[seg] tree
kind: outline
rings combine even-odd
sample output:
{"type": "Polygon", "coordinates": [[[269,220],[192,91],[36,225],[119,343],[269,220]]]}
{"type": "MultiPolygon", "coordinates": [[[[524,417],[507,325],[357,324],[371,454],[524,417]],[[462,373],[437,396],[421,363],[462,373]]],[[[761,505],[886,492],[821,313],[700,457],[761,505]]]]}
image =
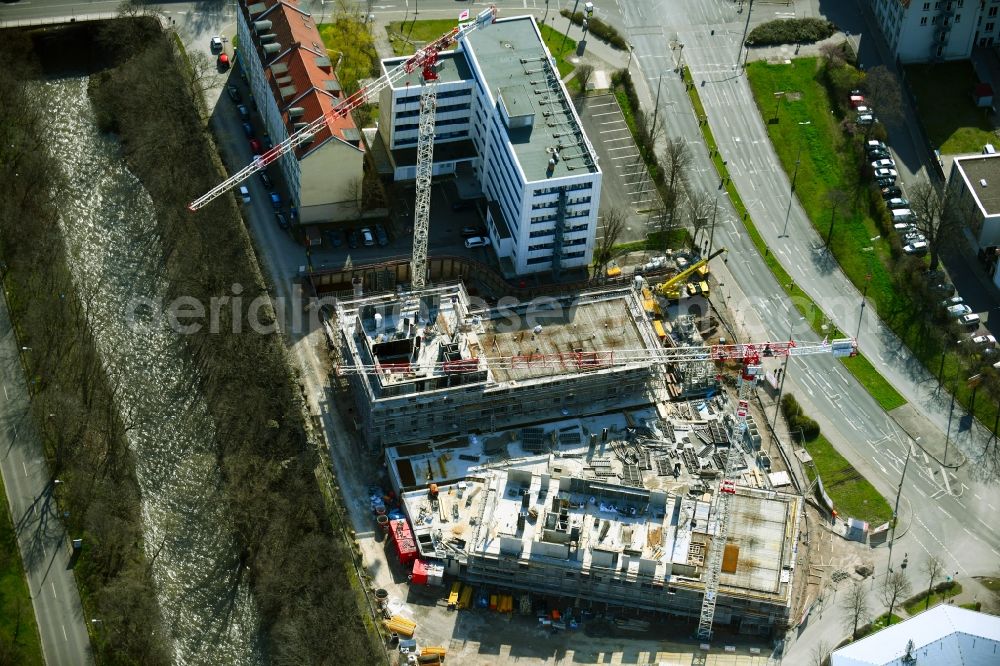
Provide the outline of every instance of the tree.
{"type": "Polygon", "coordinates": [[[360,218],[363,209],[362,205],[364,194],[364,182],[362,176],[354,176],[347,181],[344,185],[344,199],[352,204],[355,209],[357,216],[360,218]]]}
{"type": "Polygon", "coordinates": [[[954,241],[958,234],[960,226],[960,216],[947,214],[948,203],[937,187],[927,181],[921,181],[908,189],[910,207],[916,219],[914,224],[927,241],[930,253],[930,269],[934,270],[938,267],[940,252],[943,246],[954,241]]]}
{"type": "Polygon", "coordinates": [[[706,230],[712,219],[717,203],[713,196],[705,192],[688,193],[686,210],[688,218],[688,222],[693,230],[692,241],[692,245],[696,250],[698,247],[698,238],[700,234],[706,230]]]}
{"type": "Polygon", "coordinates": [[[582,97],[586,96],[587,92],[587,87],[592,77],[594,70],[593,66],[588,64],[580,64],[575,71],[575,78],[579,81],[580,87],[578,95],[582,97]]]}
{"type": "Polygon", "coordinates": [[[864,88],[868,105],[877,110],[878,115],[884,123],[895,124],[903,120],[903,97],[899,80],[896,74],[882,64],[868,71],[864,79],[864,88]]]}
{"type": "Polygon", "coordinates": [[[604,268],[612,259],[613,248],[626,224],[626,216],[620,208],[606,208],[601,215],[601,235],[597,242],[594,253],[594,264],[602,273],[604,268]]]}
{"type": "Polygon", "coordinates": [[[930,600],[935,580],[942,574],[944,567],[938,558],[934,556],[930,556],[922,565],[922,570],[928,577],[928,586],[925,604],[925,611],[929,606],[930,600]]]}
{"type": "Polygon", "coordinates": [[[870,620],[870,609],[868,603],[866,589],[865,585],[859,581],[854,581],[852,585],[847,591],[842,602],[842,608],[845,612],[845,625],[851,629],[852,640],[857,634],[858,626],[870,620]]]}
{"type": "Polygon", "coordinates": [[[676,214],[683,198],[686,173],[692,161],[692,154],[686,142],[678,137],[668,137],[666,141],[660,160],[660,183],[659,192],[662,204],[659,213],[659,224],[665,249],[668,241],[669,232],[676,227],[676,214]]]}
{"type": "Polygon", "coordinates": [[[905,598],[911,592],[911,586],[910,582],[906,576],[904,570],[899,569],[888,573],[879,586],[879,592],[881,599],[888,607],[886,625],[891,624],[892,618],[892,614],[897,602],[901,597],[905,598]]]}
{"type": "Polygon", "coordinates": [[[823,640],[820,640],[813,649],[812,656],[812,663],[816,666],[826,666],[831,650],[827,641],[823,640]]]}
{"type": "Polygon", "coordinates": [[[831,209],[831,214],[830,223],[825,243],[825,246],[828,247],[831,241],[835,220],[837,213],[845,209],[850,200],[847,193],[839,189],[835,188],[830,190],[826,193],[826,197],[831,209]]]}

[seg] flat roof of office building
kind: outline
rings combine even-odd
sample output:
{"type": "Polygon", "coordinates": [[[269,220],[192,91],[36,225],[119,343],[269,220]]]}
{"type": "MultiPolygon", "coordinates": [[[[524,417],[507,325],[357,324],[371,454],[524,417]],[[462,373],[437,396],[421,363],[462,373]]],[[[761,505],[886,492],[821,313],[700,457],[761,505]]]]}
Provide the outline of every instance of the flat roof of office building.
{"type": "Polygon", "coordinates": [[[551,56],[541,39],[533,17],[523,16],[497,20],[495,24],[481,28],[463,38],[483,73],[489,94],[497,101],[502,92],[504,98],[517,102],[517,110],[512,115],[535,114],[530,126],[508,130],[509,139],[528,182],[598,172],[596,156],[584,133],[572,105],[559,81],[559,71],[551,64],[551,56]],[[560,147],[560,157],[551,175],[547,174],[552,149],[560,147]]]}
{"type": "Polygon", "coordinates": [[[969,190],[978,202],[986,216],[1000,215],[1000,154],[989,154],[955,158],[955,164],[966,179],[969,190]]]}

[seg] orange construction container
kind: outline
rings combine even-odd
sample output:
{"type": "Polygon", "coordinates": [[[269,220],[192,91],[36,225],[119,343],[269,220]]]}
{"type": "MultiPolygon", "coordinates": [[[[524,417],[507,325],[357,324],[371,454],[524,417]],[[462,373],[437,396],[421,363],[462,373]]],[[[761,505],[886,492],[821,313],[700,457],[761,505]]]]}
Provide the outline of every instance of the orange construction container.
{"type": "Polygon", "coordinates": [[[721,568],[722,572],[731,574],[736,573],[740,550],[738,545],[734,544],[727,544],[724,549],[722,566],[721,568]]]}
{"type": "Polygon", "coordinates": [[[498,595],[492,594],[490,597],[490,601],[489,606],[490,610],[497,610],[498,604],[498,595]]]}

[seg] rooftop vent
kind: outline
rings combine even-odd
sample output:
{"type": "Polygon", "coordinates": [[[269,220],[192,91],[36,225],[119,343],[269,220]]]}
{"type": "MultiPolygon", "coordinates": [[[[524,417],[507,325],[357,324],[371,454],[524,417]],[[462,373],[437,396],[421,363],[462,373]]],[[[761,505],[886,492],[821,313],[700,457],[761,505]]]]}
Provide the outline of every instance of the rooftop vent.
{"type": "Polygon", "coordinates": [[[259,36],[259,41],[263,44],[269,43],[274,41],[278,38],[276,33],[266,33],[268,34],[263,34],[259,36]]]}
{"type": "Polygon", "coordinates": [[[272,22],[269,20],[263,20],[254,22],[254,28],[258,35],[272,28],[272,22]]]}
{"type": "Polygon", "coordinates": [[[269,43],[263,45],[263,51],[267,54],[275,55],[281,51],[281,44],[274,42],[276,43],[269,43]]]}
{"type": "Polygon", "coordinates": [[[984,178],[979,180],[980,184],[983,187],[987,187],[987,180],[984,178]]]}
{"type": "Polygon", "coordinates": [[[302,117],[305,112],[304,108],[300,107],[292,107],[288,109],[288,114],[290,118],[294,119],[302,117]]]}

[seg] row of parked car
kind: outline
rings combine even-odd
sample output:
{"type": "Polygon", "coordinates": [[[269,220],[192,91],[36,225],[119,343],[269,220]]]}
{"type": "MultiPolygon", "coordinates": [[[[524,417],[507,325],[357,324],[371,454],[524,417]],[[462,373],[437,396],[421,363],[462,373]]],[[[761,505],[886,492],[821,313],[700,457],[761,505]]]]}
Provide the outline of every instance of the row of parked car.
{"type": "Polygon", "coordinates": [[[850,93],[849,102],[851,107],[856,113],[855,122],[859,125],[871,125],[878,122],[874,114],[874,110],[869,106],[867,101],[860,90],[852,90],[850,93]]]}
{"type": "Polygon", "coordinates": [[[339,248],[346,244],[351,248],[355,249],[361,246],[370,247],[378,246],[383,247],[389,244],[389,237],[384,227],[380,224],[376,224],[371,227],[366,227],[358,229],[331,229],[324,232],[330,247],[339,248]]]}
{"type": "Polygon", "coordinates": [[[880,189],[884,201],[891,215],[895,231],[900,234],[903,244],[903,252],[913,255],[924,255],[928,249],[927,241],[916,225],[917,219],[897,182],[898,173],[888,148],[882,141],[870,140],[865,147],[876,184],[880,189]]]}

